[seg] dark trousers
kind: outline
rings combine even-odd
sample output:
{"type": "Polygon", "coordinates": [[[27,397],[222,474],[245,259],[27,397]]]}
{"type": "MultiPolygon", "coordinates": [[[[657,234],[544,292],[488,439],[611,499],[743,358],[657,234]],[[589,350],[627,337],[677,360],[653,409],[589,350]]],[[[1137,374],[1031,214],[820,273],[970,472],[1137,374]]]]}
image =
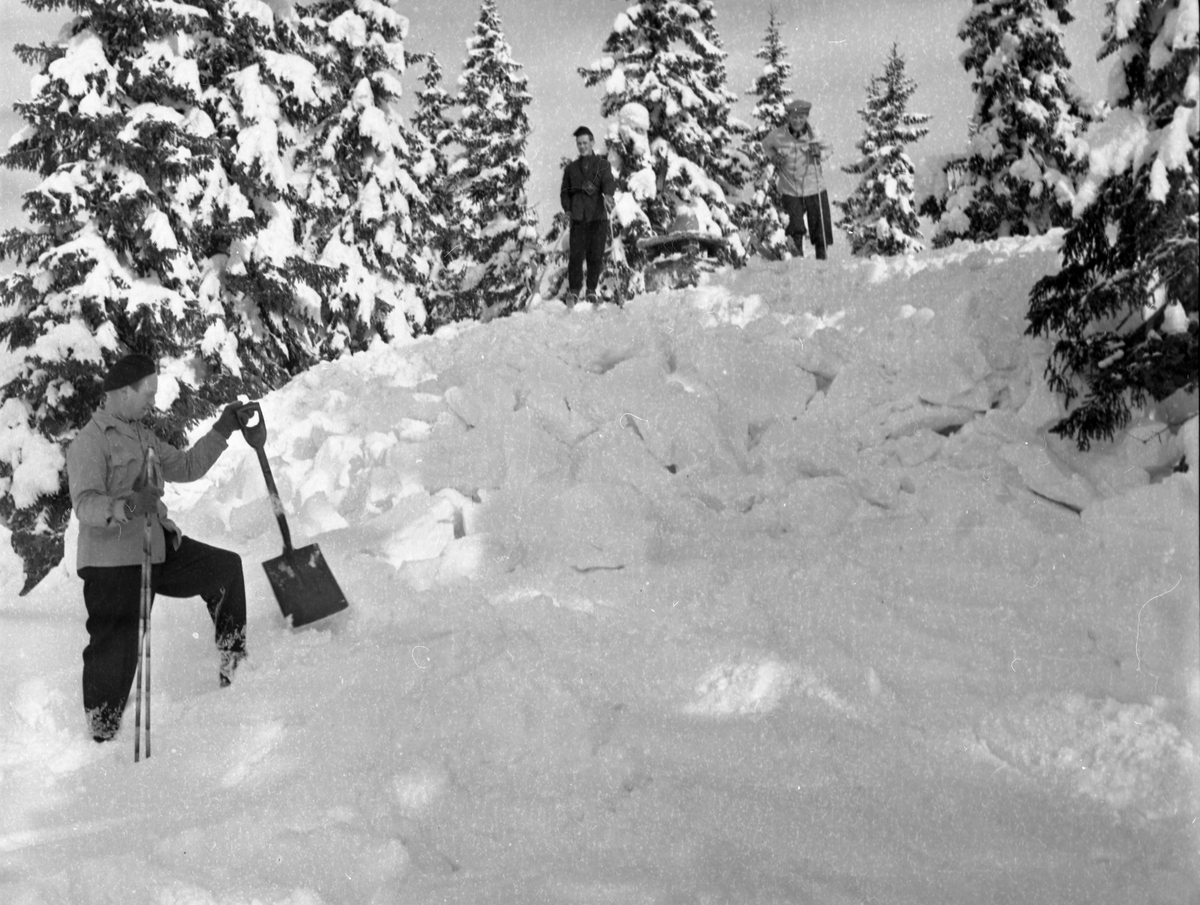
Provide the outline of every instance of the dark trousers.
{"type": "Polygon", "coordinates": [[[785,233],[794,241],[799,253],[803,255],[803,239],[806,233],[811,236],[817,259],[827,259],[827,246],[832,244],[832,224],[827,191],[822,190],[819,194],[802,197],[782,195],[784,211],[790,219],[785,233]],[[805,224],[806,218],[808,226],[806,231],[805,224]]]}
{"type": "Polygon", "coordinates": [[[607,219],[591,221],[572,220],[570,227],[569,244],[568,287],[570,292],[578,294],[584,284],[583,267],[586,259],[587,271],[587,290],[589,294],[596,290],[603,265],[605,247],[609,229],[607,219]]]}
{"type": "MultiPolygon", "coordinates": [[[[83,579],[89,643],[83,652],[83,701],[94,735],[108,737],[116,733],[137,669],[141,588],[141,565],[110,567],[83,567],[78,572],[83,579]]],[[[216,646],[223,652],[244,653],[246,617],[245,586],[240,555],[184,537],[176,551],[168,535],[166,560],[152,567],[152,593],[172,597],[200,596],[205,602],[215,627],[216,646]]]]}

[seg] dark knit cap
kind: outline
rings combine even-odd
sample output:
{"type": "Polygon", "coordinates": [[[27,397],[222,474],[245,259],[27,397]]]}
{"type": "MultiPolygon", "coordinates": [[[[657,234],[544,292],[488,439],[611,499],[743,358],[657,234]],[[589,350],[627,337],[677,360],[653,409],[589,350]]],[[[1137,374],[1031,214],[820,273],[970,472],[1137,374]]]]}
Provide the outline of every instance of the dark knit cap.
{"type": "Polygon", "coordinates": [[[589,128],[585,126],[580,126],[573,132],[573,137],[579,137],[582,135],[586,135],[591,138],[594,138],[593,134],[589,128]]]}
{"type": "Polygon", "coordinates": [[[105,378],[102,387],[103,391],[110,392],[136,383],[144,378],[157,373],[157,366],[154,359],[144,354],[134,353],[119,359],[111,368],[105,378]]]}

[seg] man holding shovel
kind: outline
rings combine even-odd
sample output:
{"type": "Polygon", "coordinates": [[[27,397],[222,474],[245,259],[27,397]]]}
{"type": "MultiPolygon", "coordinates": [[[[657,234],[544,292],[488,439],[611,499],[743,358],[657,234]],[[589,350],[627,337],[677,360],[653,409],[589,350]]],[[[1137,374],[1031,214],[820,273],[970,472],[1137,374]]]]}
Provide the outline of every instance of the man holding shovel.
{"type": "Polygon", "coordinates": [[[153,406],[158,384],[156,362],[147,355],[131,354],[117,361],[104,379],[105,402],[68,448],[67,465],[71,500],[80,524],[77,553],[77,572],[83,580],[89,642],[83,653],[83,702],[93,740],[101,743],[116,735],[139,660],[139,616],[145,537],[149,535],[150,592],[172,597],[202,597],[215,625],[216,644],[220,654],[219,685],[228,686],[239,662],[245,657],[246,602],[241,558],[236,554],[187,538],[167,516],[160,482],[147,478],[147,454],[152,449],[161,481],[186,482],[202,478],[227,447],[228,439],[239,426],[240,402],[227,405],[210,432],[185,452],[166,443],[140,422],[153,406]]]}

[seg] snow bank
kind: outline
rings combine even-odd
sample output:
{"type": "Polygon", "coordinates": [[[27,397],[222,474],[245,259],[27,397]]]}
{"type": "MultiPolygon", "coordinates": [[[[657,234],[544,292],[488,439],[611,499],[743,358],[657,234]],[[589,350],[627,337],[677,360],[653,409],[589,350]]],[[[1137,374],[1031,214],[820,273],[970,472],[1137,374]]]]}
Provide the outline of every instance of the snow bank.
{"type": "MultiPolygon", "coordinates": [[[[385,563],[414,590],[480,580],[552,566],[581,570],[638,568],[666,556],[663,539],[704,513],[728,520],[727,530],[800,530],[803,519],[816,531],[834,530],[871,511],[943,519],[953,513],[921,476],[923,469],[992,473],[1018,522],[1038,523],[1051,507],[1080,513],[1097,536],[1113,537],[1141,506],[1149,526],[1183,477],[1149,486],[1183,451],[1177,442],[1158,444],[1152,456],[1137,435],[1084,456],[1046,431],[1062,410],[1040,379],[1047,346],[1024,336],[1023,294],[1011,292],[1055,266],[1054,242],[1043,239],[1004,242],[882,264],[878,261],[816,271],[757,263],[692,290],[634,298],[623,311],[607,306],[588,317],[564,318],[557,302],[484,326],[458,326],[399,349],[378,349],[315,371],[263,402],[270,433],[267,450],[298,543],[317,539],[340,555],[385,563]]],[[[247,541],[272,532],[272,519],[254,459],[229,457],[191,513],[247,541]]],[[[364,618],[386,617],[387,601],[364,606],[364,618]]]]}
{"type": "Polygon", "coordinates": [[[1060,903],[1180,900],[1195,855],[1166,842],[1197,814],[1197,472],[1171,473],[1180,456],[1197,459],[1195,419],[1174,437],[1147,415],[1118,440],[1081,454],[1046,431],[1062,411],[1041,380],[1048,346],[1023,335],[1027,287],[1058,264],[1054,237],[850,264],[754,263],[690,289],[636,296],[624,309],[545,303],[516,316],[460,326],[318,367],[263,400],[269,460],[296,545],[317,542],[352,606],[328,625],[288,632],[258,566],[282,545],[255,454],[237,440],[203,481],[169,487],[167,502],[188,534],[237,549],[247,566],[252,669],[218,692],[208,615],[191,601],[155,605],[155,758],[134,767],[128,755],[131,714],[116,746],[88,742],[78,710],[79,584],[66,563],[24,599],[12,554],[0,560],[0,617],[11,652],[1,677],[0,794],[0,900],[62,905],[110,901],[298,905],[429,900],[490,901],[842,901],[848,883],[878,901],[968,901],[983,888],[1060,903]]]}

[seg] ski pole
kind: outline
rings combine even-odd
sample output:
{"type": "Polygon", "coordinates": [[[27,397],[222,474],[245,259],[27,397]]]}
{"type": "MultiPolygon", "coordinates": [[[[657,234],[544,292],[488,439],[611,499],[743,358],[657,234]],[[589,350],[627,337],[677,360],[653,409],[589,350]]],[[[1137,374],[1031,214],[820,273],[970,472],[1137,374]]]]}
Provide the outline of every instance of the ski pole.
{"type": "Polygon", "coordinates": [[[150,759],[151,753],[151,617],[152,589],[151,585],[152,567],[151,559],[152,533],[150,517],[147,513],[144,536],[143,589],[144,652],[143,654],[145,670],[145,721],[144,725],[146,758],[150,759]]]}
{"type": "Polygon", "coordinates": [[[134,761],[139,763],[141,739],[144,659],[146,624],[146,600],[149,584],[150,540],[150,531],[149,514],[145,518],[143,546],[143,558],[141,574],[141,584],[139,598],[139,627],[135,701],[135,730],[134,761]]]}
{"type": "Polygon", "coordinates": [[[827,202],[827,190],[822,190],[826,196],[824,199],[819,193],[817,199],[819,214],[819,218],[821,222],[822,237],[822,245],[827,248],[828,244],[828,240],[831,235],[831,228],[828,227],[828,222],[825,215],[825,209],[827,202]]]}
{"type": "MultiPolygon", "coordinates": [[[[150,618],[152,594],[152,531],[151,512],[146,512],[143,535],[143,553],[139,616],[139,634],[135,708],[135,739],[134,762],[140,761],[140,745],[142,730],[143,668],[145,672],[145,721],[146,759],[151,757],[151,630],[150,618]]],[[[158,467],[156,453],[151,447],[147,452],[142,486],[158,486],[158,467]]]]}

